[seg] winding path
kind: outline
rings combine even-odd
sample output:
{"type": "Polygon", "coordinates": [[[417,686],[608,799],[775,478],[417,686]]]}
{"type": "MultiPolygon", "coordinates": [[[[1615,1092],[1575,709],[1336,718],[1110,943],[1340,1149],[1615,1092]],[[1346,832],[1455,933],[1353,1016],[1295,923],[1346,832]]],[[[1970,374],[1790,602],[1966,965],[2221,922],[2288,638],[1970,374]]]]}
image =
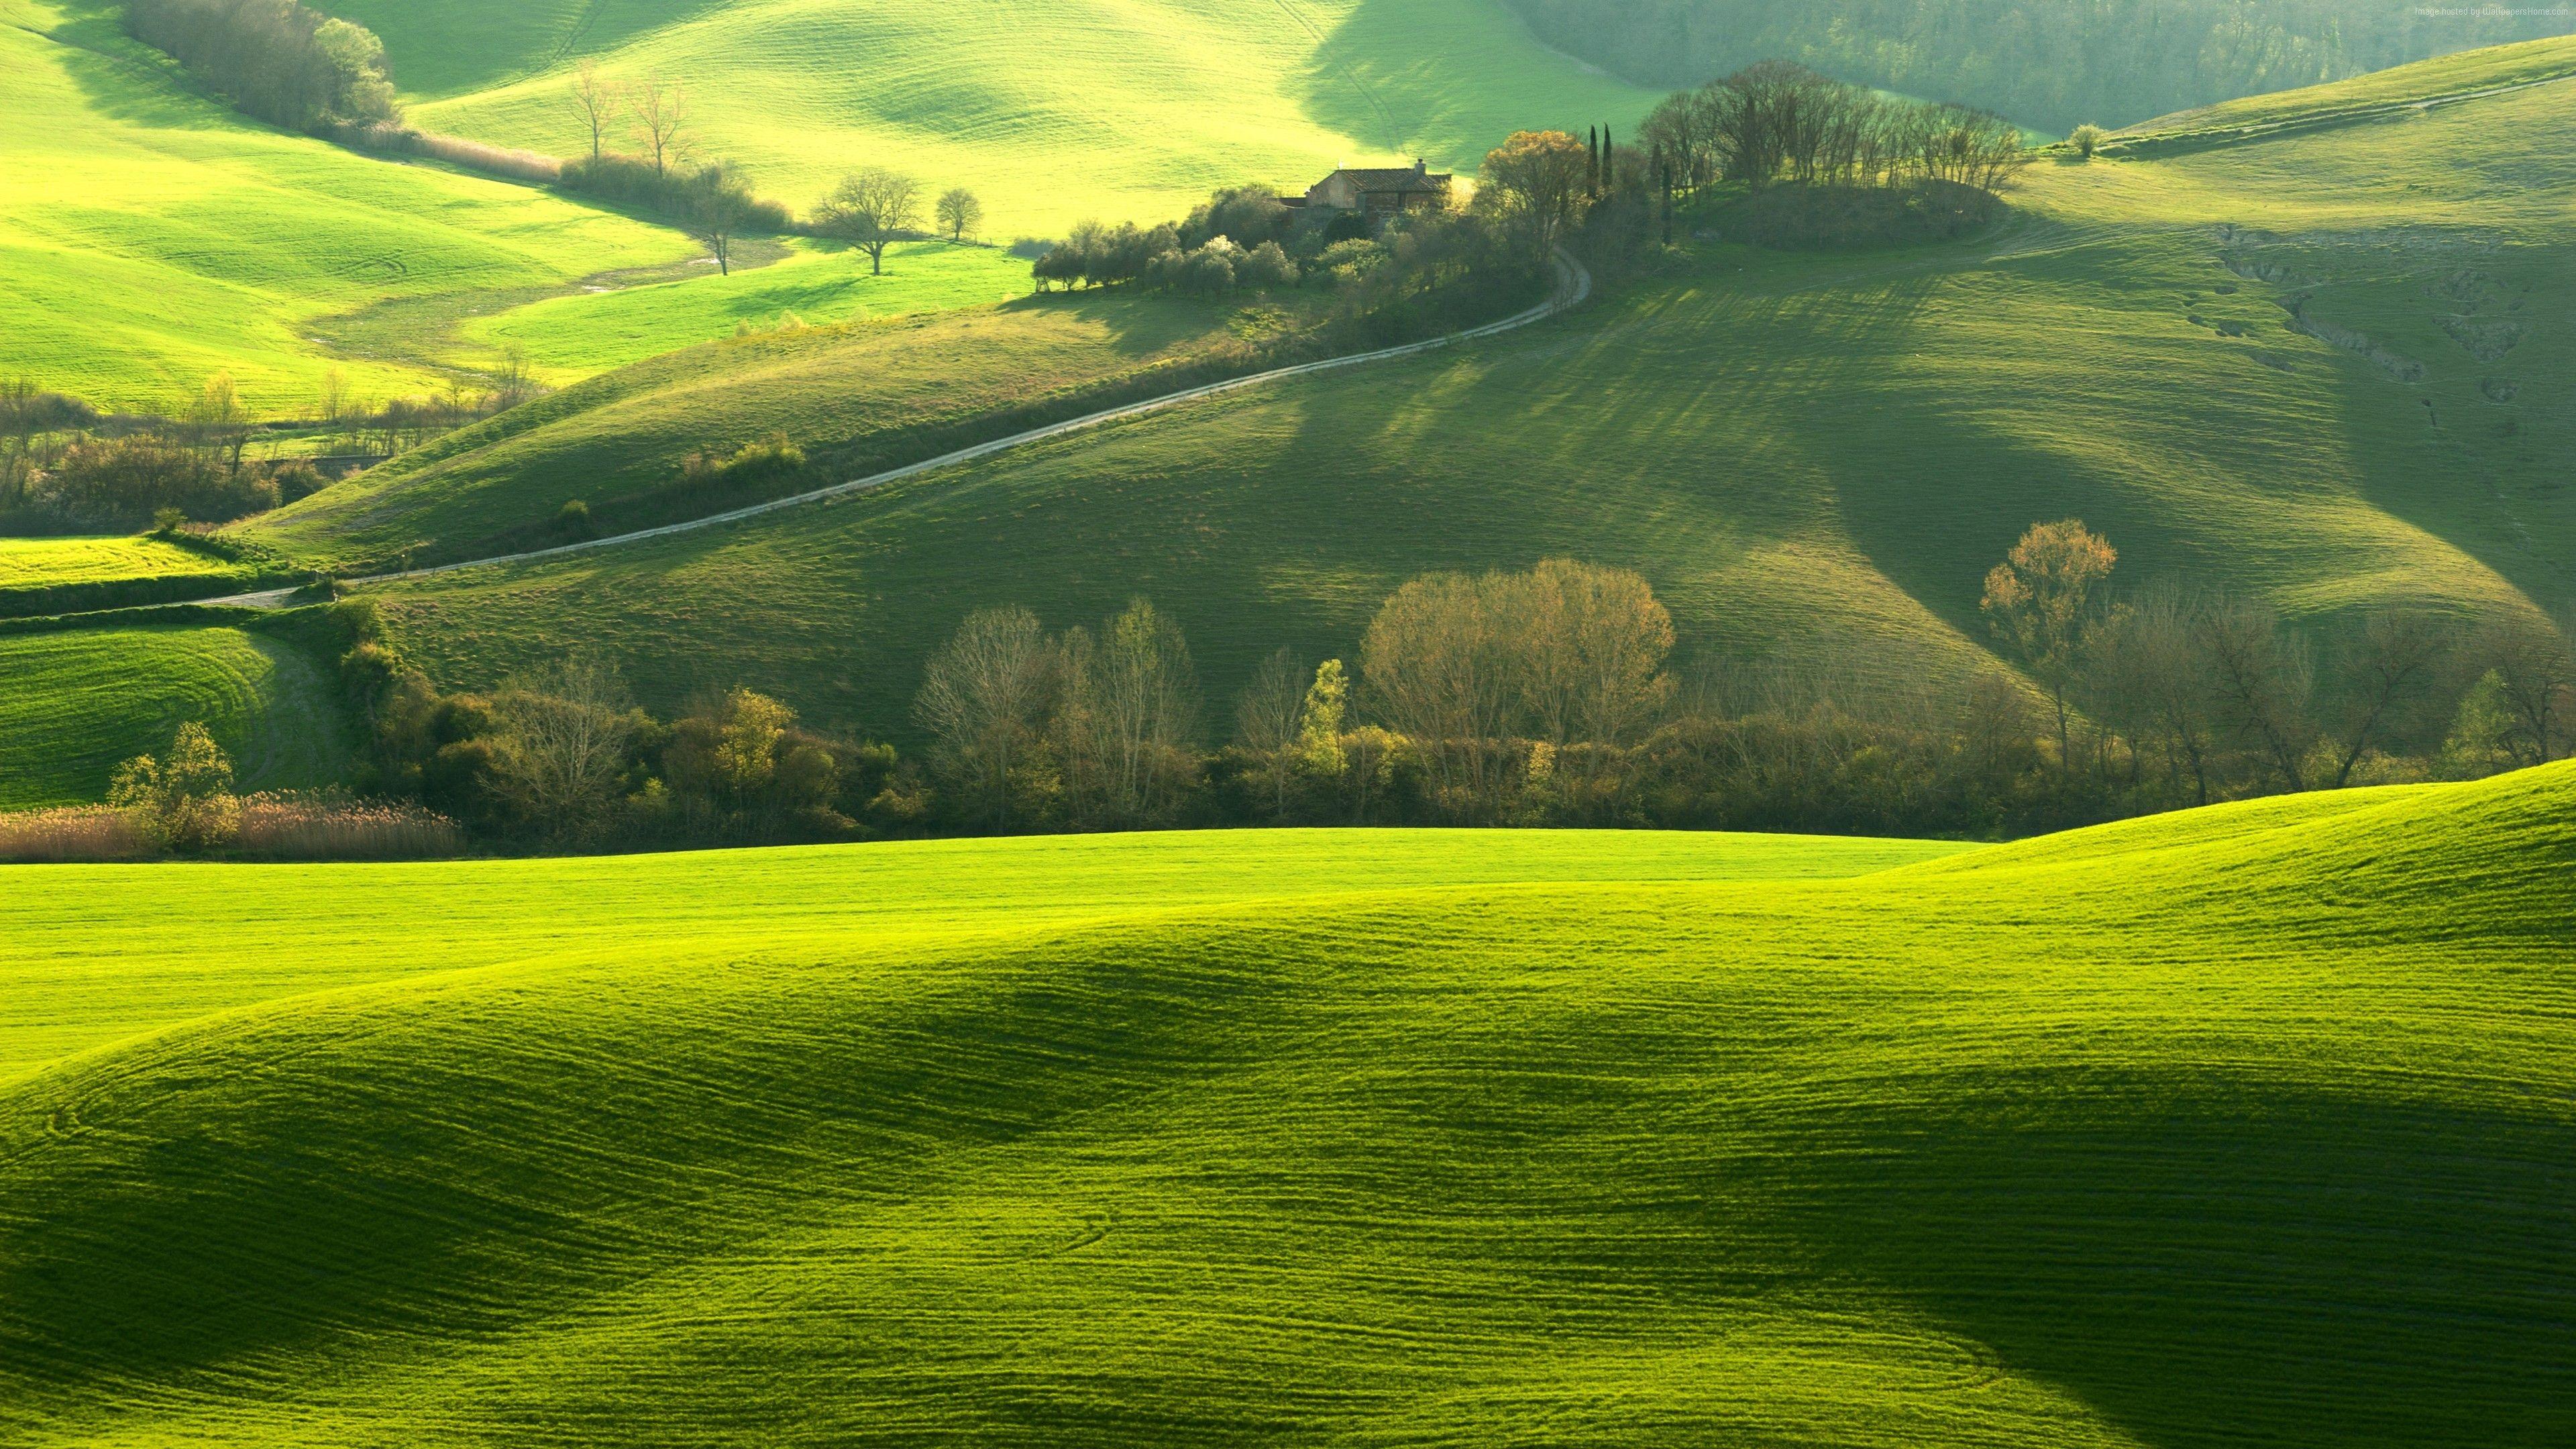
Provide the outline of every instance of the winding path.
{"type": "MultiPolygon", "coordinates": [[[[1418,342],[1270,370],[1180,391],[1005,436],[908,465],[813,490],[676,523],[571,544],[338,581],[345,585],[372,585],[427,577],[465,569],[529,562],[634,543],[725,524],[826,499],[874,491],[923,474],[989,457],[1034,443],[1182,406],[1194,401],[1278,381],[1411,356],[1512,331],[1578,306],[1592,295],[1593,278],[1581,263],[1560,249],[1555,260],[1557,285],[1547,300],[1518,314],[1475,328],[1418,342]]],[[[198,604],[273,609],[287,606],[292,587],[193,601],[198,604]]]]}

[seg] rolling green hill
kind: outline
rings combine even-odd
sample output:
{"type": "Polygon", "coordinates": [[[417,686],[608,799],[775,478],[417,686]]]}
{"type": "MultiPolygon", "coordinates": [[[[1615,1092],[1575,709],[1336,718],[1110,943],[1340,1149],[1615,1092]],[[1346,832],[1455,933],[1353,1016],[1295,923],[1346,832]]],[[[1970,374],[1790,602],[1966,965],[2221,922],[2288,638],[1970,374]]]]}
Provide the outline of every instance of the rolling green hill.
{"type": "Polygon", "coordinates": [[[77,0],[0,0],[0,264],[0,375],[24,375],[108,409],[174,410],[216,371],[230,371],[246,404],[261,415],[309,415],[327,368],[339,366],[362,397],[431,390],[440,364],[481,362],[492,350],[456,342],[445,330],[465,310],[562,290],[587,275],[672,262],[696,250],[676,233],[570,203],[530,188],[370,158],[261,126],[190,90],[166,61],[122,36],[112,8],[77,0]]]}
{"type": "Polygon", "coordinates": [[[1498,0],[1149,0],[1106,6],[1066,0],[1006,0],[970,6],[927,0],[849,6],[786,0],[544,0],[531,4],[470,0],[426,6],[399,0],[335,0],[323,8],[369,25],[382,36],[417,125],[566,155],[586,150],[589,136],[564,99],[573,64],[590,57],[612,81],[657,74],[686,89],[695,151],[741,163],[762,190],[804,208],[847,170],[878,163],[983,194],[992,235],[1056,234],[1087,215],[1146,220],[1176,213],[1215,187],[1257,180],[1301,188],[1344,160],[1421,155],[1441,165],[1472,166],[1505,132],[1529,124],[1632,123],[1656,97],[1543,48],[1498,0]]]}
{"type": "MultiPolygon", "coordinates": [[[[611,531],[703,516],[760,497],[862,475],[1013,429],[999,420],[1076,414],[1106,398],[1141,396],[1204,379],[1196,370],[1251,355],[1243,334],[1290,326],[1317,304],[1295,296],[1269,306],[1092,292],[895,319],[747,333],[653,357],[464,429],[242,526],[244,539],[343,571],[390,568],[409,549],[416,564],[472,558],[564,541],[543,531],[569,499],[583,500],[597,526],[611,531]],[[720,456],[776,435],[798,442],[815,465],[812,477],[759,480],[755,488],[683,480],[684,460],[697,452],[720,456]]],[[[726,295],[691,282],[672,289],[674,310],[697,311],[696,299],[726,295]]],[[[586,320],[640,314],[604,305],[586,320]]],[[[651,305],[658,287],[616,298],[651,305]]]]}
{"type": "MultiPolygon", "coordinates": [[[[412,943],[419,970],[381,952],[384,980],[297,995],[261,941],[207,926],[200,1019],[155,993],[120,1040],[100,1010],[115,951],[276,878],[232,867],[46,870],[0,912],[92,924],[101,943],[58,1033],[12,1040],[44,1063],[0,1084],[0,1429],[14,1444],[1267,1443],[2545,1446],[2576,1433],[2576,1383],[2559,1332],[2576,1298],[2571,938],[2576,766],[2493,780],[2232,806],[1834,881],[1641,879],[1703,872],[1617,852],[1627,837],[1509,837],[1505,856],[1317,874],[1306,834],[1232,836],[1219,875],[1145,915],[1095,887],[1156,842],[1053,842],[1074,869],[1008,880],[1037,842],[941,847],[948,922],[815,911],[734,940],[730,899],[652,889],[618,941],[612,867],[537,861],[324,877],[330,909],[412,943]],[[514,904],[569,891],[577,939],[495,947],[532,924],[514,904]],[[1080,909],[1016,928],[989,915],[994,896],[1073,893],[1080,909]],[[1543,884],[1513,863],[1600,850],[1599,884],[1543,884]]],[[[774,882],[875,858],[865,850],[795,854],[774,882]]],[[[756,891],[765,856],[716,862],[756,891]]]]}
{"type": "Polygon", "coordinates": [[[909,482],[880,494],[540,565],[467,571],[381,590],[401,644],[453,687],[478,686],[579,643],[611,654],[659,706],[736,682],[781,695],[812,719],[900,735],[923,657],[971,608],[1016,601],[1060,627],[1148,594],[1185,626],[1213,693],[1229,693],[1272,647],[1345,654],[1386,592],[1424,570],[1522,564],[1556,553],[1639,568],[1672,609],[1684,638],[1725,658],[1835,662],[1904,679],[1960,679],[1990,660],[1975,604],[1982,574],[2032,521],[2079,515],[2122,550],[2119,579],[2223,585],[2331,633],[2367,610],[2405,602],[2464,617],[2576,599],[2576,503],[2563,462],[2576,448],[2576,81],[2559,81],[2378,122],[2312,129],[2153,159],[2039,164],[1998,235],[1930,249],[1795,255],[1695,242],[1664,272],[1613,287],[1582,312],[1466,349],[1269,387],[909,482]]]}
{"type": "Polygon", "coordinates": [[[104,797],[116,765],[138,754],[162,752],[182,722],[203,722],[232,757],[245,789],[319,785],[336,778],[345,763],[345,730],[331,681],[297,648],[275,639],[223,627],[122,628],[0,637],[0,810],[92,802],[104,797]]]}

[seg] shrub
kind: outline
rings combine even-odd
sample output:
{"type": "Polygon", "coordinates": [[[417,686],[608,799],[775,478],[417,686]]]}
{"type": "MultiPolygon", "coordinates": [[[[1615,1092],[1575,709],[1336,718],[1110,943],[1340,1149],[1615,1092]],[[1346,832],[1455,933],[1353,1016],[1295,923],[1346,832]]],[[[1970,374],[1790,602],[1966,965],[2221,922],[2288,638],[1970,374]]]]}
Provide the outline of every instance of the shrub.
{"type": "Polygon", "coordinates": [[[2081,159],[2092,160],[2108,134],[2099,126],[2089,122],[2077,126],[2069,135],[2068,141],[2081,159]]]}
{"type": "Polygon", "coordinates": [[[730,182],[722,165],[701,168],[669,167],[657,170],[650,161],[613,153],[564,161],[556,185],[562,190],[674,218],[688,217],[697,198],[710,187],[729,195],[741,194],[738,233],[780,233],[792,229],[793,219],[781,203],[740,193],[739,183],[730,182]]]}
{"type": "Polygon", "coordinates": [[[1259,290],[1297,285],[1301,274],[1277,241],[1265,241],[1241,256],[1234,264],[1235,281],[1243,287],[1259,290]]]}
{"type": "Polygon", "coordinates": [[[783,436],[775,436],[745,445],[727,457],[704,452],[692,453],[683,462],[684,477],[688,482],[708,484],[737,484],[789,475],[803,469],[808,459],[801,447],[783,436]]]}
{"type": "Polygon", "coordinates": [[[585,500],[575,498],[564,501],[554,520],[555,531],[569,539],[586,540],[593,536],[591,513],[585,500]]]}
{"type": "Polygon", "coordinates": [[[191,722],[181,725],[164,760],[148,755],[132,758],[117,770],[109,796],[110,805],[132,812],[137,827],[152,840],[178,851],[212,850],[230,841],[238,829],[240,802],[232,793],[233,765],[202,724],[191,722]]]}
{"type": "Polygon", "coordinates": [[[361,126],[395,121],[399,115],[381,41],[364,27],[328,16],[290,0],[131,0],[124,9],[127,31],[206,79],[245,112],[288,128],[317,132],[336,125],[361,126]]]}
{"type": "Polygon", "coordinates": [[[173,509],[199,521],[222,522],[277,506],[277,484],[259,469],[226,470],[203,452],[151,433],[118,438],[86,438],[70,446],[36,490],[37,501],[73,519],[113,527],[138,527],[173,509]]]}

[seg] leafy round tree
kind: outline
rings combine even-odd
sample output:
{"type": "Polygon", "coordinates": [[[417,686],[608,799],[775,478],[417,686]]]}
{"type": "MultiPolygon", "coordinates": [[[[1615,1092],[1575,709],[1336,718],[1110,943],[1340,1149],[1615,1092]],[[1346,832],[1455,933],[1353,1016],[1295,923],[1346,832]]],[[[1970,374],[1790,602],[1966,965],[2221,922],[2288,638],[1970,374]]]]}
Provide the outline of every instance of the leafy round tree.
{"type": "Polygon", "coordinates": [[[963,238],[980,227],[984,214],[981,202],[972,191],[959,187],[946,190],[935,203],[935,217],[939,230],[947,235],[952,242],[962,242],[963,238]]]}

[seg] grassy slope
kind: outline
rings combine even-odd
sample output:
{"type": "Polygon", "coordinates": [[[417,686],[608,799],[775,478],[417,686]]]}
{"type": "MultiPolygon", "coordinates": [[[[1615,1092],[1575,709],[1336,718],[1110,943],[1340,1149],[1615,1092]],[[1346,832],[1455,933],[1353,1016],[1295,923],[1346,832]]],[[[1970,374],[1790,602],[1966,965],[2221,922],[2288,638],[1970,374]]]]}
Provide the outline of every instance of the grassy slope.
{"type": "MultiPolygon", "coordinates": [[[[62,1060],[0,1090],[0,1424],[17,1443],[333,1444],[1313,1443],[1987,1445],[2558,1445],[2576,1433],[2576,1385],[2560,1331],[2576,1297],[2572,1198],[2576,774],[2565,766],[2487,782],[2231,808],[1839,882],[1475,887],[1061,924],[1002,940],[753,942],[711,969],[703,943],[644,925],[624,959],[486,967],[278,1001],[62,1060]]],[[[94,920],[169,919],[202,878],[97,876],[94,920]]],[[[445,913],[415,935],[436,956],[445,913]]]]}
{"type": "Polygon", "coordinates": [[[384,567],[410,547],[419,561],[478,557],[557,539],[513,537],[508,531],[546,523],[571,498],[584,499],[602,525],[614,527],[703,515],[746,499],[660,495],[652,517],[610,512],[609,506],[676,485],[685,456],[703,450],[720,454],[775,434],[796,440],[834,480],[933,455],[990,433],[989,415],[1117,386],[1150,387],[1150,379],[1235,345],[1241,307],[1186,299],[1093,293],[898,319],[732,337],[636,363],[455,434],[243,526],[245,538],[320,562],[384,567]]]}
{"type": "Polygon", "coordinates": [[[2386,105],[2409,103],[2576,75],[2576,37],[2562,36],[2464,51],[2323,85],[2249,97],[2159,117],[2131,126],[2119,134],[2127,137],[2209,131],[2293,121],[2386,105]]]}
{"type": "Polygon", "coordinates": [[[323,784],[337,775],[346,746],[331,684],[301,652],[279,641],[227,628],[118,629],[0,636],[0,810],[92,801],[103,797],[116,764],[139,753],[160,753],[182,721],[204,722],[233,758],[245,789],[323,784]]]}
{"type": "Polygon", "coordinates": [[[173,409],[215,371],[228,369],[256,412],[309,412],[324,371],[336,361],[362,395],[425,390],[435,380],[422,364],[445,354],[434,327],[397,339],[400,349],[334,359],[311,339],[327,318],[396,300],[442,315],[470,293],[555,287],[593,272],[665,261],[692,250],[678,234],[566,203],[528,188],[367,158],[266,128],[180,89],[166,65],[121,35],[111,10],[76,1],[0,0],[0,230],[0,369],[117,409],[173,409]]]}
{"type": "Polygon", "coordinates": [[[803,207],[854,165],[877,162],[984,195],[992,235],[1055,234],[1085,215],[1149,217],[1169,214],[1216,186],[1254,179],[1304,186],[1340,161],[1423,154],[1441,165],[1470,166],[1507,131],[1528,124],[1632,124],[1655,98],[1546,50],[1495,0],[1141,0],[1107,6],[1070,0],[1006,0],[970,6],[923,0],[852,6],[793,0],[610,0],[603,4],[338,0],[328,7],[382,33],[417,122],[443,130],[571,155],[589,141],[563,100],[571,63],[587,55],[615,80],[657,72],[688,89],[696,150],[744,164],[762,189],[803,207]]]}
{"type": "Polygon", "coordinates": [[[870,499],[524,569],[469,572],[384,591],[402,642],[451,684],[479,684],[576,641],[613,652],[661,703],[735,681],[778,692],[822,720],[900,733],[923,656],[970,607],[1021,601],[1060,625],[1098,616],[1140,591],[1177,613],[1220,695],[1276,644],[1344,653],[1385,591],[1422,569],[1517,564],[1558,552],[1642,569],[1692,638],[1737,658],[1770,654],[1934,679],[1984,666],[1978,580],[2031,521],[2077,514],[2115,540],[2127,582],[2176,577],[2269,597],[2293,615],[2331,625],[2396,601],[2466,614],[2576,597],[2576,506],[2563,463],[2576,446],[2576,83],[2560,83],[2380,124],[2315,131],[2160,160],[2036,167],[2004,236],[1929,251],[1810,257],[1700,244],[1674,274],[1617,289],[1581,314],[1469,349],[1267,389],[912,483],[870,499]],[[2401,382],[2364,356],[2288,330],[2281,303],[2303,293],[2308,316],[2422,363],[2422,381],[2401,382]],[[2443,330],[2445,316],[2520,336],[2497,361],[2481,361],[2443,330]]]}
{"type": "Polygon", "coordinates": [[[0,591],[130,578],[154,578],[227,573],[237,567],[224,560],[148,537],[115,536],[107,537],[0,538],[0,591]]]}
{"type": "Polygon", "coordinates": [[[567,383],[679,348],[733,334],[739,326],[772,327],[789,315],[809,325],[984,305],[1027,295],[1031,290],[1029,263],[997,249],[928,242],[900,244],[889,250],[883,275],[873,274],[863,254],[796,242],[783,262],[731,275],[584,293],[542,301],[466,325],[466,334],[500,346],[517,346],[548,382],[567,383]]]}
{"type": "Polygon", "coordinates": [[[346,865],[12,868],[0,906],[0,931],[13,945],[0,979],[0,1081],[118,1041],[262,1002],[462,967],[633,960],[640,944],[704,962],[1004,935],[1148,913],[1276,900],[1305,906],[1338,894],[1438,887],[1613,881],[1827,878],[1854,875],[1974,848],[1948,842],[1636,832],[1305,830],[924,842],[575,859],[346,865]],[[155,913],[131,910],[136,892],[160,903],[155,913]],[[439,949],[422,952],[419,930],[435,929],[439,949]]]}

